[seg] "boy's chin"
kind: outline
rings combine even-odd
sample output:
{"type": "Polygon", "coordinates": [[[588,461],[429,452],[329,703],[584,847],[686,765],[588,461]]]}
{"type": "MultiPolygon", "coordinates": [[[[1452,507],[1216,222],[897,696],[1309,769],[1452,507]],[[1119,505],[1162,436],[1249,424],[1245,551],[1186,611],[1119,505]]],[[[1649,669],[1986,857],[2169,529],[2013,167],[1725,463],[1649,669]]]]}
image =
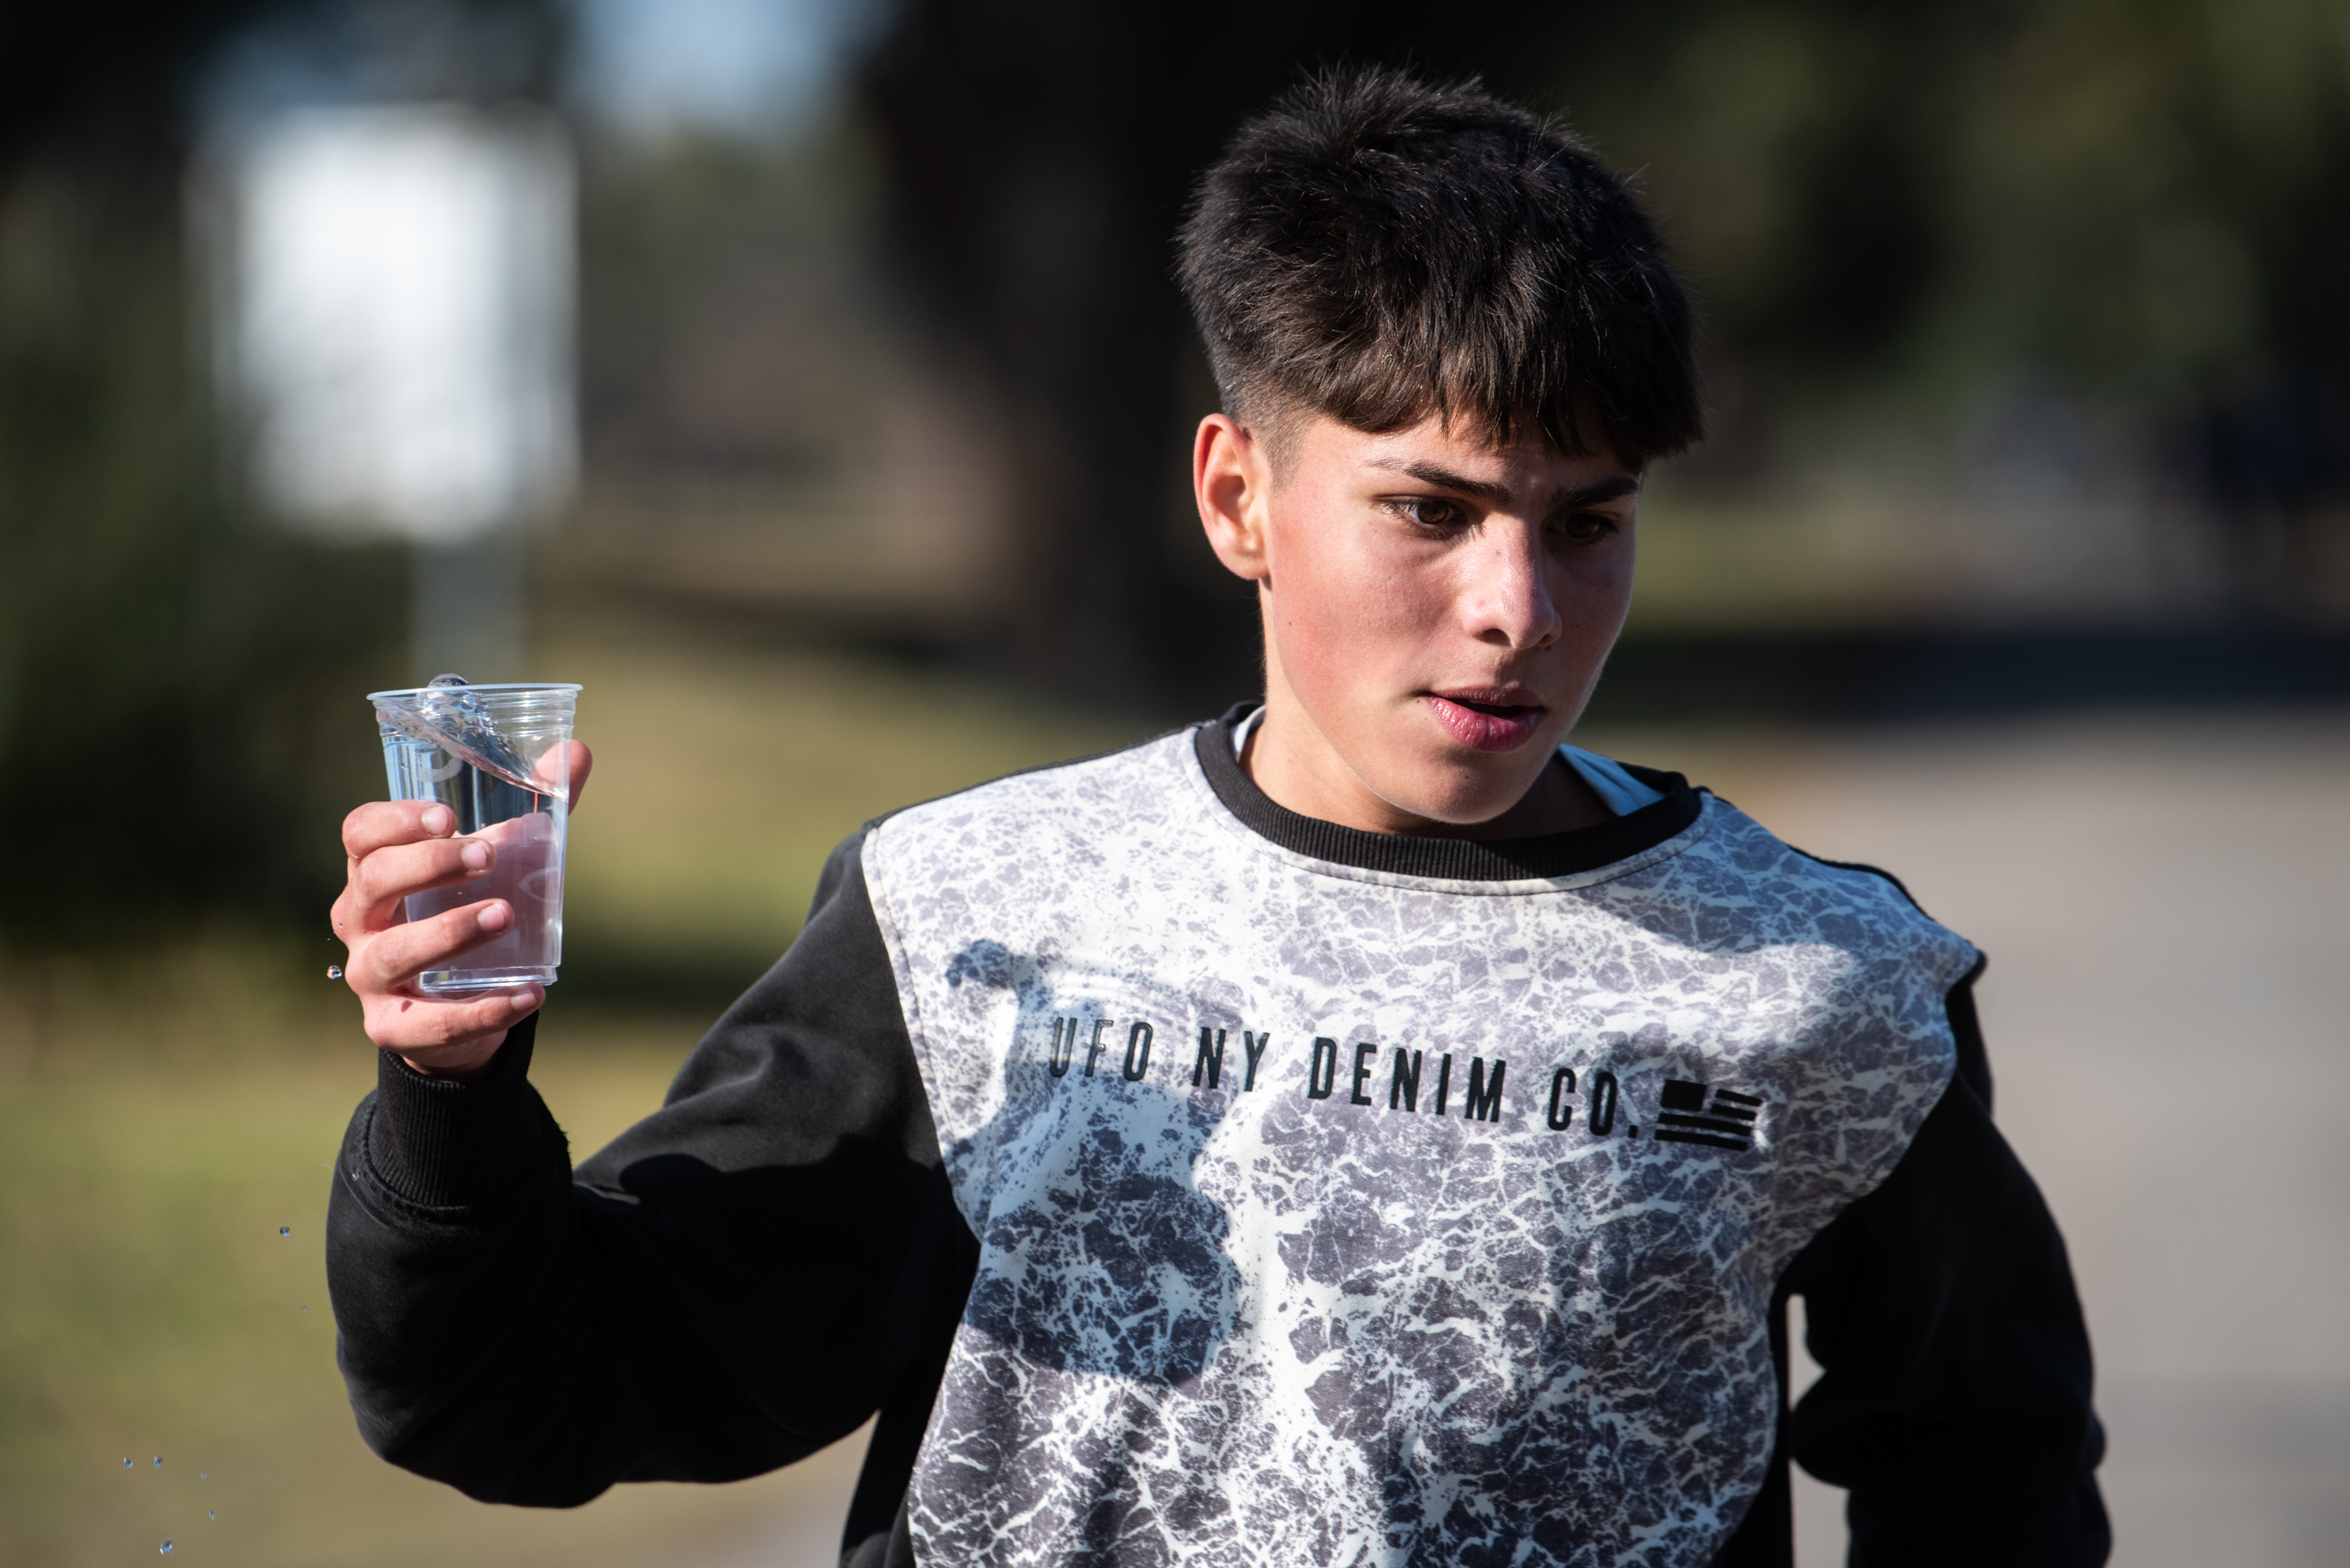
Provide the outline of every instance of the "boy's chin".
{"type": "Polygon", "coordinates": [[[1461,755],[1414,771],[1418,775],[1389,802],[1440,828],[1470,831],[1495,820],[1521,804],[1532,791],[1554,749],[1530,745],[1514,753],[1461,755]]]}

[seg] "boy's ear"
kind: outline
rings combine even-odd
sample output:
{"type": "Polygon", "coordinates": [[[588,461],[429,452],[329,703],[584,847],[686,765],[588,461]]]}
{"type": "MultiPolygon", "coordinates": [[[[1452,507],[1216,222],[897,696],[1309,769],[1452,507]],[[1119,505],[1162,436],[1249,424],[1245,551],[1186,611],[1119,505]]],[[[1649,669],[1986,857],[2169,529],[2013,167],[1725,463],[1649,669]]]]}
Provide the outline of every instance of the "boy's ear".
{"type": "Polygon", "coordinates": [[[1205,416],[1196,431],[1193,457],[1195,498],[1205,534],[1219,560],[1233,574],[1246,580],[1263,582],[1270,574],[1265,522],[1266,504],[1272,476],[1269,456],[1252,431],[1221,411],[1205,416]]]}

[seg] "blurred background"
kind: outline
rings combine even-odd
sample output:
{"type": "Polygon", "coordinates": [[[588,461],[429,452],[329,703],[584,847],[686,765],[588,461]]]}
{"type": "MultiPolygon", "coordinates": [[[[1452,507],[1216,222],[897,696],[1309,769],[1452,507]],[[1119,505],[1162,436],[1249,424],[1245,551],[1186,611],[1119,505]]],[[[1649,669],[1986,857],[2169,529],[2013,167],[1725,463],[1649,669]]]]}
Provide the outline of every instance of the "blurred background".
{"type": "MultiPolygon", "coordinates": [[[[2064,1221],[2098,1346],[2121,1563],[2331,1564],[2350,1532],[2350,1146],[2341,1005],[2350,748],[2350,12],[2333,0],[1563,0],[1409,7],[1370,0],[1096,6],[1030,0],[18,0],[0,12],[0,1559],[78,1566],[151,1553],[241,1564],[828,1563],[857,1446],[733,1488],[632,1488],[567,1515],[484,1509],[373,1461],[341,1406],[318,1256],[329,1159],[373,1065],[324,936],[342,812],[383,789],[364,692],[433,675],[577,680],[598,775],[573,832],[569,948],[537,1076],[581,1150],[647,1109],[707,1019],[792,940],[827,847],[889,806],[1204,716],[1255,687],[1253,611],[1198,538],[1183,456],[1213,391],[1168,272],[1186,188],[1240,119],[1318,61],[1376,59],[1468,75],[1560,114],[1641,182],[1702,299],[1713,439],[1649,486],[1638,607],[1581,739],[1709,784],[1814,852],[1884,863],[1994,961],[1982,992],[2005,1127],[2064,1221]]],[[[1836,1496],[1814,1485],[1801,1503],[1804,1561],[1840,1559],[1836,1496]]]]}

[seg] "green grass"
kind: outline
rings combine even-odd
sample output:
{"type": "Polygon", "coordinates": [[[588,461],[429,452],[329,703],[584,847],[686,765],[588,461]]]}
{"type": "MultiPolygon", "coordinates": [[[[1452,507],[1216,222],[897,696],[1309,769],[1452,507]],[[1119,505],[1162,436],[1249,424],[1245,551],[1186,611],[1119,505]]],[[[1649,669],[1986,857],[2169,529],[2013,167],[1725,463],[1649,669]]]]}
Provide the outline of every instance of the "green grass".
{"type": "MultiPolygon", "coordinates": [[[[358,1439],[335,1367],[321,1248],[330,1163],[351,1108],[372,1083],[373,1061],[348,993],[321,978],[330,948],[212,932],[158,954],[0,963],[0,1563],[73,1567],[151,1560],[169,1537],[174,1562],[274,1565],[620,1564],[668,1560],[794,1508],[837,1530],[858,1441],[780,1474],[725,1488],[629,1487],[567,1513],[488,1508],[382,1464],[358,1439]]],[[[931,681],[879,666],[798,656],[700,655],[644,649],[556,654],[556,673],[584,681],[580,731],[598,753],[596,778],[573,829],[572,951],[533,1075],[578,1150],[591,1150],[653,1106],[708,1012],[600,1003],[593,969],[603,958],[640,979],[668,964],[755,976],[795,932],[825,851],[867,816],[978,780],[1130,738],[975,686],[931,681]]]]}
{"type": "MultiPolygon", "coordinates": [[[[0,1241],[9,1262],[0,1298],[0,1558],[12,1563],[120,1563],[174,1539],[174,1560],[226,1563],[397,1563],[427,1553],[457,1562],[625,1561],[687,1502],[677,1488],[601,1502],[575,1519],[484,1508],[381,1464],[359,1441],[338,1380],[320,1244],[336,1135],[371,1077],[371,1055],[346,1020],[278,1050],[203,1056],[144,1054],[117,1039],[81,1039],[72,1055],[14,1071],[0,1094],[0,1241]]],[[[605,1135],[660,1093],[671,1054],[647,1039],[556,1054],[543,1078],[556,1112],[589,1137],[605,1135]]]]}
{"type": "MultiPolygon", "coordinates": [[[[0,1085],[0,1562],[65,1566],[132,1562],[174,1541],[173,1561],[249,1564],[542,1563],[642,1562],[657,1544],[723,1532],[752,1515],[802,1505],[840,1515],[839,1463],[725,1489],[627,1488],[572,1514],[486,1508],[379,1462],[358,1439],[335,1369],[321,1248],[330,1161],[342,1124],[372,1078],[372,1054],[346,1017],[291,1037],[220,1054],[142,1050],[121,1035],[51,1038],[0,1085]]],[[[574,1026],[537,1075],[551,1104],[581,1145],[594,1146],[656,1101],[691,1026],[574,1026]]]]}
{"type": "Polygon", "coordinates": [[[697,987],[691,1000],[705,1006],[740,990],[773,961],[800,927],[825,857],[838,841],[874,815],[1010,772],[1139,740],[1146,729],[1079,719],[979,683],[939,680],[868,661],[800,654],[720,654],[643,646],[556,648],[543,662],[550,676],[583,683],[577,730],[597,756],[591,784],[570,827],[566,952],[582,961],[566,971],[582,991],[619,997],[665,975],[697,987]]]}

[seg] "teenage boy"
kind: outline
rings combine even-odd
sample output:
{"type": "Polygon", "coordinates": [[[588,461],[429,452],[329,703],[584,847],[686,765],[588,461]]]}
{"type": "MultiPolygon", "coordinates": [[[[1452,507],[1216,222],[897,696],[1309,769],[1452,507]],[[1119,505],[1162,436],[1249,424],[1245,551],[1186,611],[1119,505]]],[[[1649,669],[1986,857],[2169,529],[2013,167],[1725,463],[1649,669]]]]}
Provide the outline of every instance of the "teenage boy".
{"type": "Polygon", "coordinates": [[[343,1363],[366,1438],[388,1459],[488,1500],[570,1505],[626,1479],[730,1480],[790,1462],[878,1417],[843,1561],[876,1563],[1739,1564],[1790,1562],[1786,1456],[1849,1490],[1856,1563],[2091,1564],[2106,1557],[2086,1340],[2058,1233],[1988,1116],[1989,1077],[1970,992],[1982,960],[1879,874],[1808,858],[1685,781],[1564,746],[1627,609],[1640,474],[1700,433],[1688,305],[1621,181],[1570,138],[1482,93],[1364,70],[1316,80],[1248,127],[1206,179],[1182,240],[1181,273],[1223,394],[1193,452],[1199,511],[1218,557],[1257,587],[1265,639],[1264,701],[1121,753],[1009,778],[879,820],[835,851],[801,939],[701,1042],[660,1109],[577,1170],[527,1078],[539,993],[433,1002],[411,980],[501,929],[496,903],[400,925],[397,899],[486,868],[438,807],[380,803],[349,818],[350,886],[335,909],[382,1068],[340,1156],[329,1243],[343,1363]],[[1782,1304],[1802,1293],[1823,1380],[1787,1415],[1782,1304]]]}

